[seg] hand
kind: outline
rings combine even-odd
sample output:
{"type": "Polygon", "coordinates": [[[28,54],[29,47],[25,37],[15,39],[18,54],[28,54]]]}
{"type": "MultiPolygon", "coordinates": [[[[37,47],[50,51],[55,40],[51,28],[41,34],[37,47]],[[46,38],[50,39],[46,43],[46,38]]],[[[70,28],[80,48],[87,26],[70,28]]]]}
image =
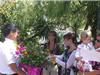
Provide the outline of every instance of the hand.
{"type": "Polygon", "coordinates": [[[100,47],[95,50],[98,52],[100,52],[100,47]]]}
{"type": "Polygon", "coordinates": [[[76,59],[77,61],[81,61],[82,57],[77,57],[76,59]]]}
{"type": "Polygon", "coordinates": [[[97,52],[100,52],[100,50],[97,50],[97,52]]]}
{"type": "Polygon", "coordinates": [[[20,70],[18,71],[18,75],[26,75],[26,73],[24,71],[20,70]]]}
{"type": "Polygon", "coordinates": [[[54,54],[50,54],[51,58],[55,58],[54,54]]]}
{"type": "Polygon", "coordinates": [[[85,62],[86,61],[80,60],[80,61],[83,65],[85,62]]]}
{"type": "Polygon", "coordinates": [[[52,55],[51,60],[55,60],[56,58],[57,57],[53,56],[52,55]]]}
{"type": "Polygon", "coordinates": [[[49,54],[49,59],[51,59],[55,56],[53,54],[49,54]]]}
{"type": "Polygon", "coordinates": [[[56,59],[54,58],[51,59],[52,64],[56,64],[56,59]]]}
{"type": "Polygon", "coordinates": [[[52,63],[55,64],[56,62],[56,57],[52,54],[50,55],[51,59],[50,57],[52,63]]]}

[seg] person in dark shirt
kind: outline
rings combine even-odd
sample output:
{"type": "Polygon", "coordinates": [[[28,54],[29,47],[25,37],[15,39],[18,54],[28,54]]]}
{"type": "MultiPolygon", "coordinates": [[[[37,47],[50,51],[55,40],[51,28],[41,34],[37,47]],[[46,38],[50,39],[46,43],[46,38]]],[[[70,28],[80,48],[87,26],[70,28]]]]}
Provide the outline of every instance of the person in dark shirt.
{"type": "MultiPolygon", "coordinates": [[[[61,53],[61,52],[57,39],[57,33],[54,31],[50,31],[48,34],[48,42],[46,43],[44,47],[47,51],[48,55],[60,55],[61,53]]],[[[61,75],[61,66],[58,66],[58,75],[61,75]]],[[[52,75],[52,71],[51,73],[48,74],[51,75],[52,75]]],[[[54,63],[53,62],[53,64],[54,64],[54,63]]],[[[49,70],[50,70],[50,69],[49,68],[49,70]]]]}
{"type": "Polygon", "coordinates": [[[62,53],[60,53],[60,48],[58,44],[57,37],[57,33],[54,31],[50,31],[48,34],[48,41],[45,45],[45,49],[48,49],[49,54],[54,54],[58,55],[62,53]]]}

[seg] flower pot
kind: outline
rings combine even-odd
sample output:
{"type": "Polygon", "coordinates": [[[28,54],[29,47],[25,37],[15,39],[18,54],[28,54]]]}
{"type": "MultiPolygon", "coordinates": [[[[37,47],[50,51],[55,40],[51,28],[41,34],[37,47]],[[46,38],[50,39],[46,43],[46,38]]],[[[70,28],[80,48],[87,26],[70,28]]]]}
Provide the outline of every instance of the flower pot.
{"type": "Polygon", "coordinates": [[[28,75],[42,75],[43,73],[42,74],[43,69],[40,67],[34,67],[30,66],[28,69],[28,75]]]}
{"type": "Polygon", "coordinates": [[[28,70],[29,65],[28,65],[24,63],[20,63],[19,66],[19,68],[23,69],[26,73],[28,70]]]}

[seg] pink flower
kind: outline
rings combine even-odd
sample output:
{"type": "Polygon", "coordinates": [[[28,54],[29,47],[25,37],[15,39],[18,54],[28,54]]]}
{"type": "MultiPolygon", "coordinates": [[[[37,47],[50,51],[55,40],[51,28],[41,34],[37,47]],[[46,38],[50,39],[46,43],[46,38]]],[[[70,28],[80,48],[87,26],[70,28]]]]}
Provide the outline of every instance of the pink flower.
{"type": "Polygon", "coordinates": [[[16,53],[16,55],[20,55],[21,54],[20,51],[17,50],[16,53]]]}
{"type": "Polygon", "coordinates": [[[26,47],[22,46],[24,45],[19,45],[17,48],[18,51],[22,52],[26,50],[26,47]]]}
{"type": "Polygon", "coordinates": [[[26,47],[25,47],[21,45],[20,46],[19,50],[22,52],[22,51],[26,50],[26,47]]]}

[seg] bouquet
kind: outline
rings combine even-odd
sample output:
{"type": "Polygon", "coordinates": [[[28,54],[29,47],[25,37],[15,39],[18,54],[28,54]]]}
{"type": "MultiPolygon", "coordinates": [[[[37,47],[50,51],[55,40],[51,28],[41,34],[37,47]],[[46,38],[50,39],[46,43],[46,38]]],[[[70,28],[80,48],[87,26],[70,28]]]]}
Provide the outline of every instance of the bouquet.
{"type": "Polygon", "coordinates": [[[41,75],[42,73],[42,69],[46,60],[46,56],[47,56],[43,50],[38,44],[36,47],[30,47],[30,46],[27,48],[26,48],[22,46],[16,48],[19,50],[16,51],[16,55],[20,57],[20,62],[19,67],[25,71],[28,75],[41,75]]]}
{"type": "Polygon", "coordinates": [[[23,63],[27,64],[31,66],[36,66],[40,67],[43,66],[43,62],[44,63],[46,59],[45,60],[46,56],[43,52],[39,52],[36,50],[25,50],[27,51],[23,51],[21,58],[21,63],[23,63]]]}

